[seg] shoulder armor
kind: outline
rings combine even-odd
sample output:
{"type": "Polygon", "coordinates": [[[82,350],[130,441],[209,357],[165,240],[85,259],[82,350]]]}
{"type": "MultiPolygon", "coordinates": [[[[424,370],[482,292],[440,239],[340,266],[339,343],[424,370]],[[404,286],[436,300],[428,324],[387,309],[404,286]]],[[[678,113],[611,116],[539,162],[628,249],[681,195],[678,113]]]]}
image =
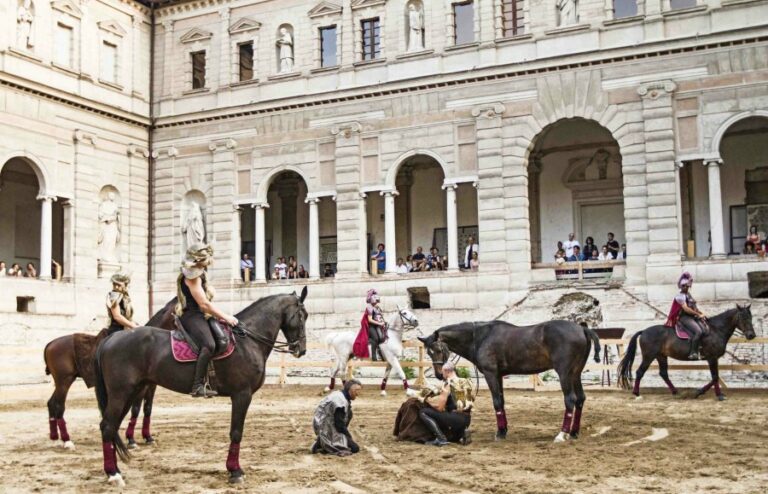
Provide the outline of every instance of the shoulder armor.
{"type": "Polygon", "coordinates": [[[108,308],[114,308],[121,301],[123,296],[121,293],[114,291],[110,291],[107,297],[106,303],[108,308]]]}

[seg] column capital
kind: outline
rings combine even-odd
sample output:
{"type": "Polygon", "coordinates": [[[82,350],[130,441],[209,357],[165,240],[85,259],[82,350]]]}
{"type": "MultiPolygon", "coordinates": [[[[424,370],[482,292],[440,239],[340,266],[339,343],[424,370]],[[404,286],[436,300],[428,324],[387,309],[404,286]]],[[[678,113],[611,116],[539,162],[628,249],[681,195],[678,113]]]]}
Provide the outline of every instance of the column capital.
{"type": "Polygon", "coordinates": [[[129,144],[127,148],[127,155],[132,156],[137,155],[145,158],[149,158],[150,154],[149,150],[147,148],[139,146],[135,144],[129,144]]]}
{"type": "Polygon", "coordinates": [[[73,140],[75,143],[86,142],[90,142],[91,145],[95,147],[97,144],[98,138],[95,134],[81,130],[82,129],[76,129],[73,134],[73,140]]]}
{"type": "Polygon", "coordinates": [[[704,159],[702,162],[703,166],[708,167],[710,166],[715,167],[719,166],[723,164],[723,160],[720,158],[710,158],[708,159],[704,159]]]}
{"type": "Polygon", "coordinates": [[[222,19],[223,20],[228,20],[230,17],[231,12],[231,8],[227,7],[225,7],[220,9],[218,13],[222,19]]]}
{"type": "Polygon", "coordinates": [[[175,21],[172,19],[166,19],[162,21],[162,25],[165,31],[169,32],[173,30],[175,21]]]}
{"type": "Polygon", "coordinates": [[[41,195],[36,196],[36,199],[45,202],[55,202],[57,201],[57,197],[52,195],[43,194],[39,194],[41,195]]]}
{"type": "Polygon", "coordinates": [[[380,190],[380,195],[386,197],[395,197],[399,195],[399,192],[396,190],[382,190],[381,192],[380,190]]]}
{"type": "Polygon", "coordinates": [[[307,204],[313,205],[317,205],[320,202],[321,198],[319,197],[308,197],[303,201],[307,204]]]}
{"type": "Polygon", "coordinates": [[[214,152],[226,150],[234,150],[237,146],[237,140],[230,138],[225,139],[217,140],[210,142],[208,147],[211,152],[214,152]]]}
{"type": "Polygon", "coordinates": [[[250,205],[253,209],[266,209],[270,207],[268,203],[264,202],[260,203],[257,202],[250,205]]]}
{"type": "Polygon", "coordinates": [[[665,94],[670,94],[676,90],[677,86],[675,82],[671,80],[663,80],[659,81],[655,81],[642,84],[638,87],[637,92],[642,98],[646,98],[654,100],[665,94]]]}
{"type": "Polygon", "coordinates": [[[501,102],[497,102],[495,103],[485,104],[474,107],[471,111],[472,116],[479,118],[493,118],[501,115],[505,112],[506,108],[501,102]]]}
{"type": "Polygon", "coordinates": [[[336,124],[331,127],[331,132],[333,135],[340,136],[345,138],[349,138],[352,134],[361,132],[362,128],[361,124],[356,121],[347,122],[336,124]]]}
{"type": "Polygon", "coordinates": [[[444,190],[450,190],[454,191],[458,188],[458,184],[456,183],[442,183],[444,184],[440,187],[444,190]]]}

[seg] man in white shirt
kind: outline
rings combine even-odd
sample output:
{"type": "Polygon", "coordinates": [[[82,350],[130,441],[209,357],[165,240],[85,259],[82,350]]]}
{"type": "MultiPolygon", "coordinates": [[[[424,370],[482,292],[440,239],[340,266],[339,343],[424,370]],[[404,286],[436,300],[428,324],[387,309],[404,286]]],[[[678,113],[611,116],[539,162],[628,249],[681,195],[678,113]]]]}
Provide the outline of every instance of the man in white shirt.
{"type": "Polygon", "coordinates": [[[408,267],[404,264],[403,259],[404,258],[399,258],[397,259],[396,272],[398,274],[407,274],[409,271],[408,267]]]}
{"type": "Polygon", "coordinates": [[[467,245],[465,250],[465,254],[463,258],[463,266],[466,270],[471,268],[471,261],[474,253],[479,253],[479,244],[475,243],[475,239],[473,236],[469,236],[467,240],[467,245]]]}
{"type": "Polygon", "coordinates": [[[279,275],[279,279],[286,279],[287,277],[287,266],[283,257],[280,257],[274,267],[278,271],[279,275]]]}
{"type": "Polygon", "coordinates": [[[579,242],[575,238],[575,233],[569,233],[567,241],[563,242],[563,247],[565,251],[565,255],[566,259],[573,255],[573,249],[575,245],[581,247],[579,242]]]}

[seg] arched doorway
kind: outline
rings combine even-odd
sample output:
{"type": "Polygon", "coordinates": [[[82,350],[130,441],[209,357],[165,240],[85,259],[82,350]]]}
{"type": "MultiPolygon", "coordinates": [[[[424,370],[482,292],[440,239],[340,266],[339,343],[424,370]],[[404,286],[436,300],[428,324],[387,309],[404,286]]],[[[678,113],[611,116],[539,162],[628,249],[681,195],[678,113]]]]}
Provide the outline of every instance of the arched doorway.
{"type": "Polygon", "coordinates": [[[52,265],[54,260],[59,265],[63,265],[63,230],[64,216],[61,204],[56,202],[55,198],[43,195],[45,189],[33,164],[21,157],[11,159],[3,164],[0,176],[0,232],[0,261],[4,261],[9,269],[16,262],[24,269],[29,262],[33,264],[39,278],[50,278],[58,272],[52,265]]]}
{"type": "Polygon", "coordinates": [[[561,119],[548,126],[535,137],[528,164],[531,237],[531,257],[533,262],[552,262],[558,249],[558,243],[567,241],[571,232],[583,248],[588,237],[592,238],[599,251],[607,243],[610,232],[618,243],[624,243],[624,222],[623,183],[619,145],[609,131],[594,121],[581,118],[561,119]]]}

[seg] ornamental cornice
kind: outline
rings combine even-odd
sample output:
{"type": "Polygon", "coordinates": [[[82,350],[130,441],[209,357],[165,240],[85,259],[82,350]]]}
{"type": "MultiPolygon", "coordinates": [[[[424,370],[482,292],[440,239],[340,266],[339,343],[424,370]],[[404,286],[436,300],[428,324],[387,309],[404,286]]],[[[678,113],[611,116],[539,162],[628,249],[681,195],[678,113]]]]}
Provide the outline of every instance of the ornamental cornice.
{"type": "Polygon", "coordinates": [[[638,87],[637,92],[642,98],[648,98],[652,100],[658,99],[661,95],[670,94],[676,90],[677,86],[675,82],[671,80],[662,80],[660,81],[655,81],[643,84],[638,87]]]}
{"type": "Polygon", "coordinates": [[[157,18],[165,17],[181,13],[188,12],[197,11],[211,7],[215,8],[222,5],[230,3],[229,0],[196,0],[198,1],[186,2],[161,8],[156,11],[157,18]]]}

